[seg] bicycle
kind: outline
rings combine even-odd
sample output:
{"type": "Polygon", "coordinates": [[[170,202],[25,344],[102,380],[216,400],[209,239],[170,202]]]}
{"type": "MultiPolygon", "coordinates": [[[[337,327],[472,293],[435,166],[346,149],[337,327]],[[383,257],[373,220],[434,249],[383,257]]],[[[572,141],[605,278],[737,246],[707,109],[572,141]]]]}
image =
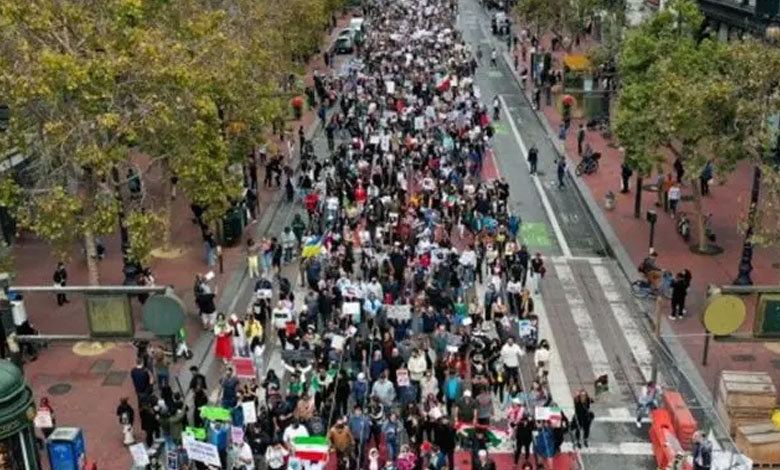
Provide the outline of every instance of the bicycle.
{"type": "Polygon", "coordinates": [[[598,151],[589,157],[583,158],[579,163],[576,168],[575,172],[577,176],[581,176],[583,174],[590,174],[594,173],[598,170],[599,164],[599,160],[601,155],[598,151]]]}
{"type": "Polygon", "coordinates": [[[632,295],[638,298],[645,299],[655,299],[660,295],[667,299],[671,299],[672,293],[671,281],[673,280],[671,272],[665,271],[662,276],[661,285],[658,287],[653,286],[648,280],[642,279],[632,282],[631,287],[632,295]]]}

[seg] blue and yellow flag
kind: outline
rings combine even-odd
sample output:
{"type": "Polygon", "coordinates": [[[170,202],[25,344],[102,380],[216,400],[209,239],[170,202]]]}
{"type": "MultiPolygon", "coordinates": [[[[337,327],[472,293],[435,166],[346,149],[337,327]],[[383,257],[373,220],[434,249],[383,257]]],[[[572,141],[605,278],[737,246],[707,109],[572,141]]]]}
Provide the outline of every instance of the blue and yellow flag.
{"type": "Polygon", "coordinates": [[[301,253],[301,258],[309,258],[317,256],[321,254],[322,250],[322,236],[317,236],[309,239],[304,246],[301,253]]]}

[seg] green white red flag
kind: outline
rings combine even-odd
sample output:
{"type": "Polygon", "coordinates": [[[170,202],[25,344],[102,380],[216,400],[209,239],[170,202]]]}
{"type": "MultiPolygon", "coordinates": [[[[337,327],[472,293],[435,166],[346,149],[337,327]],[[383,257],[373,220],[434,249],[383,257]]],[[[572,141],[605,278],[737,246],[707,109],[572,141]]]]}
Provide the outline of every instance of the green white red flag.
{"type": "Polygon", "coordinates": [[[301,460],[320,462],[326,462],[328,459],[328,444],[326,436],[310,436],[308,437],[300,436],[294,438],[292,442],[293,452],[293,456],[301,460]]]}
{"type": "Polygon", "coordinates": [[[471,438],[478,430],[483,432],[489,446],[494,448],[501,447],[510,442],[510,437],[507,431],[499,428],[481,425],[475,425],[461,422],[457,422],[455,426],[457,433],[471,438]]]}

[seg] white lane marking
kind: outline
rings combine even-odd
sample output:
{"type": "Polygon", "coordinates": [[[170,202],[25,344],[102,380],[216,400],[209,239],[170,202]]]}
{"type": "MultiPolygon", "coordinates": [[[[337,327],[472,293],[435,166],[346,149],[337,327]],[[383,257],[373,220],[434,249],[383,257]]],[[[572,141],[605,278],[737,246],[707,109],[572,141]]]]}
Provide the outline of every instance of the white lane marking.
{"type": "MultiPolygon", "coordinates": [[[[564,236],[560,225],[556,217],[546,193],[542,187],[538,177],[531,177],[554,232],[559,246],[565,258],[569,258],[573,255],[564,236]]],[[[512,119],[508,119],[512,132],[520,148],[522,159],[530,171],[530,165],[527,159],[527,149],[518,130],[516,123],[512,119]]],[[[499,95],[499,99],[506,114],[509,116],[508,107],[503,96],[499,95]]]]}
{"type": "Polygon", "coordinates": [[[591,365],[595,377],[607,374],[610,384],[617,384],[605,351],[583,299],[578,289],[573,273],[568,265],[564,263],[555,263],[555,269],[562,286],[574,322],[577,327],[582,343],[591,365]]]}
{"type": "Polygon", "coordinates": [[[553,399],[563,410],[569,416],[573,416],[574,406],[572,393],[564,371],[564,367],[562,361],[550,323],[543,300],[541,295],[534,295],[535,312],[537,315],[539,323],[539,337],[547,340],[550,346],[550,361],[548,382],[553,399]]]}
{"type": "Polygon", "coordinates": [[[646,382],[650,380],[652,373],[653,358],[645,338],[629,310],[628,306],[624,301],[613,280],[608,268],[605,266],[593,265],[592,269],[609,303],[613,316],[617,322],[631,350],[632,354],[646,382]]]}
{"type": "Polygon", "coordinates": [[[593,265],[599,265],[604,264],[606,258],[598,257],[576,256],[565,257],[561,256],[554,256],[549,258],[555,263],[560,263],[568,261],[578,261],[587,262],[593,265]]]}
{"type": "MultiPolygon", "coordinates": [[[[580,454],[593,455],[608,455],[631,456],[648,456],[653,454],[652,444],[649,442],[622,442],[618,443],[592,443],[588,446],[577,450],[580,454]]],[[[574,450],[571,442],[565,442],[561,447],[561,452],[569,452],[574,450]]]]}

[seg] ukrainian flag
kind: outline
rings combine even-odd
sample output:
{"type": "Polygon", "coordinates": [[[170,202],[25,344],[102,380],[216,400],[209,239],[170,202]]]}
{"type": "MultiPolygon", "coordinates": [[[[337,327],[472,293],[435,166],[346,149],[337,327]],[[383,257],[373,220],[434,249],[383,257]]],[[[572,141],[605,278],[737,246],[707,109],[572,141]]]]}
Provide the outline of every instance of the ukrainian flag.
{"type": "Polygon", "coordinates": [[[321,235],[316,237],[312,237],[307,241],[302,250],[301,257],[304,258],[309,258],[317,256],[321,254],[322,250],[322,239],[321,235]]]}

